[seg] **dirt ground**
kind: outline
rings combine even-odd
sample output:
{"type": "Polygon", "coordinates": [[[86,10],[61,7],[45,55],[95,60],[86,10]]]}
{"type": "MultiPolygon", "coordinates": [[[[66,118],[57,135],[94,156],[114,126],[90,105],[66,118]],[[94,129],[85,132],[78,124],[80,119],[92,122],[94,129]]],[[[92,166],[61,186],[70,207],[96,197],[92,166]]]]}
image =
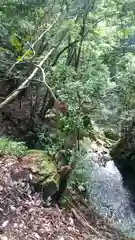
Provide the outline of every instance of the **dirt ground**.
{"type": "Polygon", "coordinates": [[[27,177],[32,173],[28,172],[23,172],[18,163],[17,158],[9,156],[1,156],[0,159],[0,240],[75,240],[110,240],[108,239],[117,240],[122,240],[126,239],[106,222],[102,219],[97,216],[92,210],[88,210],[86,205],[80,202],[78,198],[78,204],[71,203],[69,210],[62,209],[56,205],[48,205],[43,202],[41,194],[33,192],[27,177]]]}

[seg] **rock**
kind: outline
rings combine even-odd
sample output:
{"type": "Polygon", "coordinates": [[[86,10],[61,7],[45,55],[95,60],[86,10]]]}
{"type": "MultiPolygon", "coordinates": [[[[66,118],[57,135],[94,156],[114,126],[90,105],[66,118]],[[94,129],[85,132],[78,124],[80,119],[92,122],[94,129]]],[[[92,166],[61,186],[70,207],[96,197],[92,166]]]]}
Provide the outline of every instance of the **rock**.
{"type": "Polygon", "coordinates": [[[59,186],[59,180],[60,178],[56,168],[55,164],[52,159],[53,158],[46,153],[46,152],[39,150],[31,150],[27,151],[26,155],[21,158],[20,164],[22,168],[22,169],[29,170],[33,174],[28,176],[30,176],[30,183],[34,186],[37,191],[42,191],[44,199],[45,200],[50,196],[51,196],[58,190],[59,186]]]}
{"type": "Polygon", "coordinates": [[[135,173],[135,159],[134,152],[135,150],[133,145],[132,147],[132,143],[130,144],[126,138],[120,138],[112,148],[110,151],[110,154],[115,163],[115,164],[119,170],[121,172],[122,176],[127,172],[128,174],[128,172],[133,170],[135,173]]]}
{"type": "Polygon", "coordinates": [[[128,119],[128,118],[121,123],[121,135],[120,139],[116,142],[110,151],[110,154],[121,173],[125,171],[133,170],[135,173],[135,155],[134,157],[135,149],[135,121],[134,116],[132,119],[128,119]]]}
{"type": "Polygon", "coordinates": [[[62,166],[59,171],[60,174],[59,189],[52,197],[52,199],[53,201],[58,203],[59,202],[67,187],[67,183],[68,183],[69,176],[72,170],[72,167],[69,165],[64,165],[66,166],[62,166]]]}
{"type": "Polygon", "coordinates": [[[118,134],[112,129],[105,129],[104,132],[105,137],[113,140],[118,140],[119,138],[118,134]]]}
{"type": "MultiPolygon", "coordinates": [[[[110,149],[110,154],[112,158],[116,159],[117,157],[117,159],[120,158],[124,157],[124,151],[125,153],[128,149],[128,145],[127,142],[125,138],[120,138],[113,146],[111,150],[110,149]]],[[[126,156],[126,153],[125,154],[126,156]]]]}

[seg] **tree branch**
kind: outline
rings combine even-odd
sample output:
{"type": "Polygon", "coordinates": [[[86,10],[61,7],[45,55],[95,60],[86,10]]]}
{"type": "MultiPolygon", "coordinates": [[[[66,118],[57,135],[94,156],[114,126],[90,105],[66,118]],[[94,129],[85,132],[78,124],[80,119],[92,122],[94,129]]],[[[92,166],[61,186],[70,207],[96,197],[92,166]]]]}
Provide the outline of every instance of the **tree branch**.
{"type": "Polygon", "coordinates": [[[10,69],[9,69],[8,73],[12,73],[11,72],[16,65],[17,64],[22,61],[32,48],[33,50],[35,46],[44,36],[55,24],[59,18],[61,14],[61,12],[60,12],[53,23],[51,23],[53,24],[49,26],[40,36],[31,46],[24,54],[21,58],[21,59],[14,63],[10,69]]]}
{"type": "Polygon", "coordinates": [[[48,85],[45,80],[45,74],[43,69],[42,66],[47,59],[48,59],[55,49],[55,47],[53,47],[49,52],[42,60],[39,64],[40,65],[36,65],[36,68],[34,70],[26,80],[11,94],[0,104],[0,110],[4,108],[5,106],[16,98],[20,92],[21,91],[28,86],[30,82],[38,71],[40,69],[42,73],[42,75],[43,81],[45,85],[48,89],[54,98],[55,100],[56,98],[50,87],[48,85]]]}
{"type": "Polygon", "coordinates": [[[87,15],[86,14],[86,19],[84,16],[83,19],[83,24],[81,28],[80,35],[81,37],[78,51],[77,56],[75,60],[75,68],[77,72],[79,66],[80,58],[82,47],[83,41],[84,39],[85,27],[87,15]]]}
{"type": "Polygon", "coordinates": [[[56,64],[58,59],[63,52],[73,45],[80,40],[76,40],[72,42],[63,48],[57,55],[54,61],[51,66],[52,66],[52,67],[56,65],[54,64],[56,64]]]}

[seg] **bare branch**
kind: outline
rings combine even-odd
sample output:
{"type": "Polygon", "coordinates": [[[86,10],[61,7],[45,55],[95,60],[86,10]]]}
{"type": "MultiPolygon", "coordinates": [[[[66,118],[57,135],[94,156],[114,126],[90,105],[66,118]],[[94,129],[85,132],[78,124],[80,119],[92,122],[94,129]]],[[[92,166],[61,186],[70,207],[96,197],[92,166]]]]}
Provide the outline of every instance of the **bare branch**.
{"type": "Polygon", "coordinates": [[[51,23],[53,24],[49,26],[40,36],[31,46],[24,54],[21,58],[21,59],[14,63],[10,69],[9,69],[8,73],[10,73],[16,65],[17,64],[22,61],[32,48],[33,50],[35,46],[44,36],[55,24],[59,18],[61,14],[61,12],[60,12],[53,23],[51,23]]]}
{"type": "Polygon", "coordinates": [[[43,68],[42,70],[42,66],[47,59],[48,59],[55,49],[55,47],[53,47],[49,52],[42,60],[39,64],[40,65],[36,65],[36,68],[34,70],[26,80],[11,94],[0,104],[0,110],[4,108],[5,106],[16,98],[20,92],[21,91],[28,86],[30,82],[38,71],[39,69],[41,70],[44,83],[48,89],[49,90],[52,92],[50,93],[54,95],[52,95],[54,98],[55,100],[56,98],[51,89],[48,85],[45,80],[45,74],[43,68]]]}
{"type": "Polygon", "coordinates": [[[51,88],[47,83],[45,78],[46,78],[44,70],[40,65],[41,64],[38,65],[32,62],[21,62],[17,64],[27,64],[34,65],[36,68],[40,69],[40,70],[42,74],[42,81],[51,95],[52,96],[54,100],[58,100],[57,99],[53,92],[51,88]]]}
{"type": "MultiPolygon", "coordinates": [[[[44,13],[47,14],[52,10],[55,5],[56,0],[54,0],[54,2],[50,9],[49,9],[44,13]]],[[[49,3],[48,2],[48,4],[49,4],[49,3]]]]}

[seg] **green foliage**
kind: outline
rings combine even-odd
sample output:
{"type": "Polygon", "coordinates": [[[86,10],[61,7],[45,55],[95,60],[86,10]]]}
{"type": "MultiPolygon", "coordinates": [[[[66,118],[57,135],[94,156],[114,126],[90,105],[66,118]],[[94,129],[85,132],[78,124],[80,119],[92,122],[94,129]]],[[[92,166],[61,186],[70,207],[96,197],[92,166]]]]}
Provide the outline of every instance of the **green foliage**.
{"type": "Polygon", "coordinates": [[[93,111],[95,111],[98,106],[100,97],[101,97],[106,87],[109,73],[107,67],[95,57],[95,62],[92,60],[87,70],[83,70],[81,67],[77,73],[76,73],[73,67],[68,67],[63,64],[59,64],[58,66],[54,68],[53,76],[52,78],[54,83],[55,80],[55,89],[57,89],[57,93],[60,97],[63,102],[67,102],[69,107],[68,112],[68,116],[63,116],[62,120],[62,125],[65,125],[63,130],[67,132],[68,128],[72,133],[76,127],[83,128],[84,126],[83,118],[85,114],[90,118],[93,111]],[[95,67],[91,66],[95,64],[95,67]]]}
{"type": "MultiPolygon", "coordinates": [[[[128,1],[126,0],[80,1],[64,1],[58,0],[54,1],[34,0],[8,0],[0,4],[0,79],[7,78],[6,74],[8,69],[17,61],[33,61],[34,64],[39,64],[52,48],[56,47],[56,49],[47,61],[42,66],[45,72],[45,79],[59,100],[68,104],[68,112],[61,114],[60,119],[59,126],[55,126],[53,133],[47,132],[47,128],[35,126],[34,131],[30,129],[26,141],[29,147],[46,150],[49,154],[54,155],[64,146],[64,140],[71,134],[75,134],[79,131],[81,137],[86,134],[92,138],[95,137],[93,118],[104,128],[115,128],[122,112],[134,109],[135,103],[135,30],[134,24],[135,20],[135,0],[128,1]],[[61,11],[59,18],[55,24],[53,24],[58,15],[61,11]],[[38,37],[43,36],[38,42],[38,37]],[[21,58],[25,53],[25,59],[21,58]],[[46,30],[50,27],[49,31],[46,30]]],[[[89,164],[89,159],[84,158],[85,152],[82,148],[79,153],[76,153],[76,164],[71,176],[69,183],[70,187],[77,188],[84,193],[88,182],[87,176],[93,173],[89,164]]],[[[23,143],[18,143],[9,139],[4,138],[0,140],[0,153],[9,155],[18,156],[24,155],[27,149],[23,143]]],[[[20,64],[20,68],[13,68],[13,73],[25,78],[26,70],[28,75],[32,70],[29,66],[24,69],[20,64]]],[[[65,159],[60,160],[59,165],[66,164],[73,160],[72,151],[67,150],[65,159]]],[[[105,136],[117,139],[116,134],[112,133],[106,129],[105,136]]],[[[42,107],[40,101],[37,97],[37,105],[40,105],[36,112],[35,120],[42,107]]],[[[32,84],[37,80],[41,83],[41,75],[37,74],[32,80],[32,84]]],[[[42,83],[39,92],[45,92],[42,83]]]]}
{"type": "Polygon", "coordinates": [[[17,142],[12,140],[8,138],[0,138],[0,154],[5,155],[7,155],[19,157],[25,154],[25,153],[27,149],[23,142],[17,142]]]}
{"type": "Polygon", "coordinates": [[[61,132],[57,132],[56,134],[51,134],[45,135],[44,132],[37,132],[38,142],[37,140],[36,147],[39,148],[46,150],[50,155],[54,155],[58,150],[59,152],[59,148],[60,150],[63,144],[63,140],[61,132]]]}
{"type": "MultiPolygon", "coordinates": [[[[0,51],[1,60],[0,69],[7,69],[17,60],[21,60],[24,53],[28,50],[24,60],[30,61],[32,57],[34,63],[38,64],[45,55],[55,46],[59,43],[55,51],[44,65],[46,75],[46,79],[60,100],[68,104],[68,113],[61,115],[59,131],[55,137],[45,135],[43,131],[37,131],[38,139],[38,144],[43,148],[47,148],[53,152],[61,146],[66,135],[80,129],[88,132],[92,130],[91,119],[101,105],[102,98],[108,94],[108,89],[112,81],[116,83],[112,90],[113,94],[118,97],[119,106],[114,106],[113,111],[118,107],[118,112],[134,108],[135,101],[134,70],[135,54],[134,47],[131,46],[130,40],[134,39],[135,1],[133,0],[129,2],[126,0],[117,1],[113,0],[109,1],[105,0],[101,1],[87,1],[82,4],[81,1],[55,1],[55,4],[51,1],[31,1],[9,0],[0,5],[0,42],[1,46],[0,51]],[[34,49],[31,46],[48,27],[51,26],[57,15],[61,10],[61,14],[57,22],[44,36],[41,40],[35,44],[34,49]],[[89,119],[87,125],[84,119],[89,119]]],[[[24,74],[22,68],[20,75],[24,74]]],[[[110,104],[112,100],[110,96],[109,100],[110,104]]]]}
{"type": "MultiPolygon", "coordinates": [[[[80,152],[76,154],[75,159],[76,157],[76,165],[71,175],[68,183],[69,187],[71,187],[77,189],[81,192],[85,192],[88,179],[87,176],[86,172],[85,163],[87,166],[87,164],[86,160],[84,165],[84,157],[86,153],[84,149],[82,148],[80,152]]],[[[72,156],[71,159],[72,162],[74,157],[74,156],[72,156]]]]}
{"type": "Polygon", "coordinates": [[[135,91],[134,93],[135,85],[134,81],[135,83],[134,65],[135,57],[133,53],[127,53],[126,55],[122,57],[122,62],[119,62],[119,66],[118,64],[119,69],[119,73],[120,75],[117,81],[117,90],[120,101],[123,107],[123,110],[129,110],[134,108],[135,102],[135,91]]]}
{"type": "Polygon", "coordinates": [[[13,47],[14,46],[15,47],[15,51],[18,52],[19,52],[23,51],[23,47],[22,42],[20,42],[16,35],[12,35],[10,38],[10,41],[13,47]]]}

